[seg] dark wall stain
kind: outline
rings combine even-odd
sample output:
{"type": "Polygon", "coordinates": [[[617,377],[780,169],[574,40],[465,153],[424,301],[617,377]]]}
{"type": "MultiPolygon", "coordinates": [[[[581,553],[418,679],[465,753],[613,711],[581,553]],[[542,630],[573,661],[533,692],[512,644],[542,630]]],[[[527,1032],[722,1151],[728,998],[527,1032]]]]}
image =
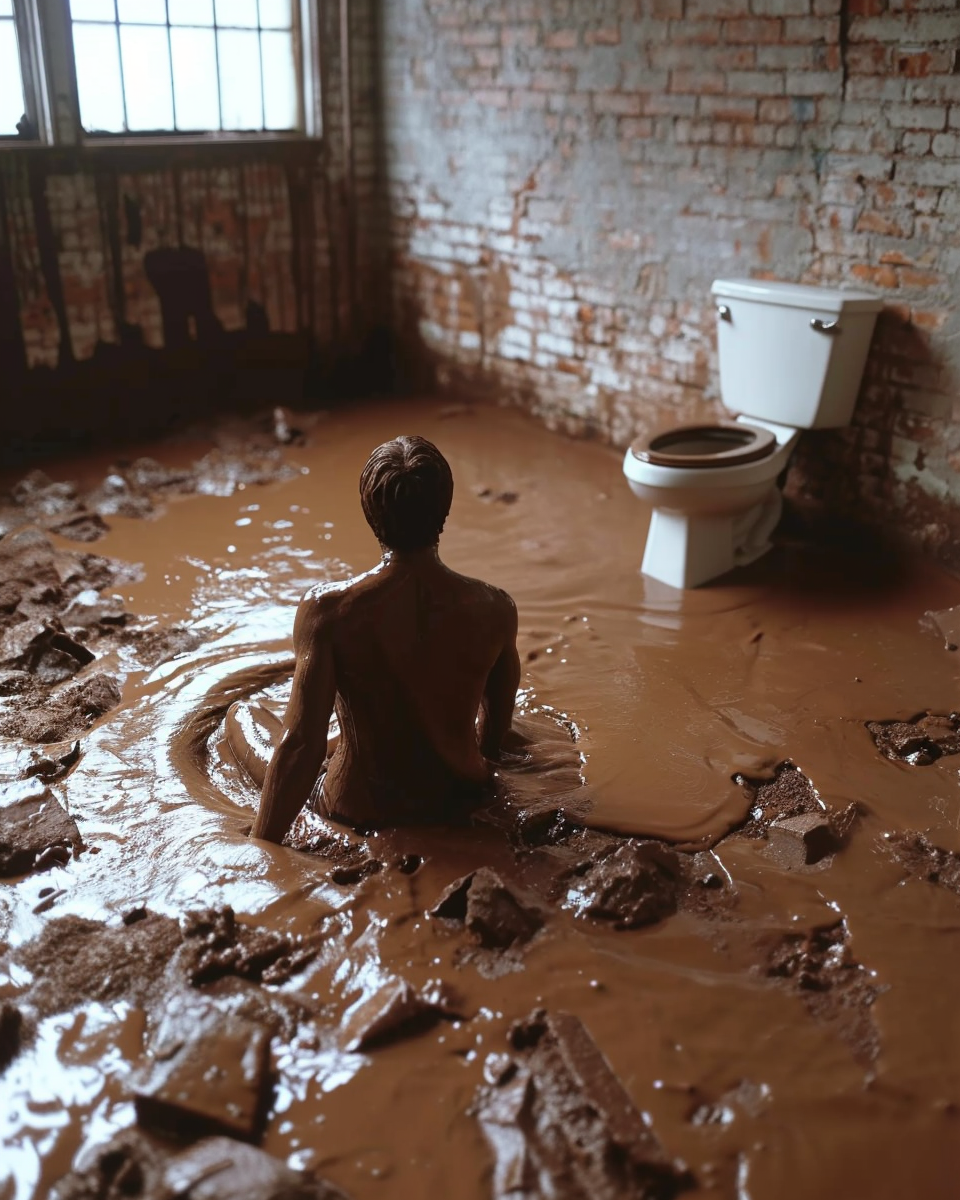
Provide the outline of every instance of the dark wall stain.
{"type": "Polygon", "coordinates": [[[29,184],[40,264],[49,299],[55,313],[60,335],[59,363],[63,365],[75,361],[58,259],[57,248],[49,207],[46,189],[46,176],[38,163],[31,161],[28,167],[29,184]]]}

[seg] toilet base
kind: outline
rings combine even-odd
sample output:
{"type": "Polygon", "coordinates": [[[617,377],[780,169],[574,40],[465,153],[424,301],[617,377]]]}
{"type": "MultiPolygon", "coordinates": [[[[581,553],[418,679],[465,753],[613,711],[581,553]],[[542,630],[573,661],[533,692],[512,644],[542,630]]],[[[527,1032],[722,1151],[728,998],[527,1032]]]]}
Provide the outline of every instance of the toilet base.
{"type": "Polygon", "coordinates": [[[652,513],[641,570],[643,574],[677,588],[695,588],[736,568],[755,561],[772,548],[770,538],[779,521],[782,510],[782,494],[775,486],[762,501],[743,513],[730,515],[691,515],[659,509],[652,513]]]}

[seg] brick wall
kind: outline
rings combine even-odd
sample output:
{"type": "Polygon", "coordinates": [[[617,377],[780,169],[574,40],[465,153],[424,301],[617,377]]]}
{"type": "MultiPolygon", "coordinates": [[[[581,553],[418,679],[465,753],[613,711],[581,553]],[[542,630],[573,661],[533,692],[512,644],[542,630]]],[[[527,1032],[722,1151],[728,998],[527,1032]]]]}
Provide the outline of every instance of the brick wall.
{"type": "Polygon", "coordinates": [[[887,299],[852,429],[806,437],[789,487],[794,496],[869,520],[888,520],[892,505],[904,530],[943,556],[960,562],[960,421],[956,416],[960,370],[960,9],[949,0],[390,0],[382,33],[396,316],[408,375],[496,391],[560,427],[597,434],[621,446],[655,425],[719,413],[710,282],[716,276],[753,276],[870,287],[887,299]]]}

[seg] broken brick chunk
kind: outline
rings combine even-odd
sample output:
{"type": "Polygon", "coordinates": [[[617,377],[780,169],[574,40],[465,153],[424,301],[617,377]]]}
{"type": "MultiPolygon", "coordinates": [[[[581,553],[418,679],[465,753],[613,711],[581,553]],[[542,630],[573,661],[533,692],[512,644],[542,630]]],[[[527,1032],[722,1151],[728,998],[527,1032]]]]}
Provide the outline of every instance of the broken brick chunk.
{"type": "Polygon", "coordinates": [[[608,1200],[630,1197],[667,1200],[694,1183],[684,1164],[668,1158],[659,1141],[579,1019],[569,1014],[538,1010],[510,1029],[511,1055],[491,1055],[487,1062],[488,1083],[480,1088],[473,1110],[494,1156],[493,1195],[497,1198],[548,1196],[608,1200]]]}
{"type": "Polygon", "coordinates": [[[496,873],[488,868],[483,867],[451,883],[427,915],[464,924],[474,942],[487,949],[505,949],[530,940],[543,924],[543,918],[536,910],[522,904],[496,873]]]}
{"type": "Polygon", "coordinates": [[[217,1133],[252,1142],[259,1137],[270,1096],[269,1057],[270,1035],[264,1028],[234,1014],[220,1012],[214,1008],[185,1006],[170,1013],[162,1024],[151,1050],[151,1064],[143,1069],[134,1082],[135,1104],[139,1124],[148,1130],[193,1136],[217,1133]]]}
{"type": "Polygon", "coordinates": [[[20,875],[36,869],[65,864],[82,845],[80,834],[75,821],[64,809],[52,791],[33,781],[6,787],[0,795],[0,877],[20,875]]]}
{"type": "Polygon", "coordinates": [[[419,992],[407,981],[398,977],[367,996],[349,1009],[344,1022],[344,1042],[347,1049],[353,1051],[362,1050],[402,1037],[425,1031],[441,1019],[456,1019],[462,1016],[460,1004],[447,985],[440,982],[419,992]]]}
{"type": "Polygon", "coordinates": [[[847,834],[858,813],[858,805],[854,802],[838,813],[826,810],[801,814],[772,822],[767,830],[771,853],[787,869],[816,864],[841,849],[847,834]]]}
{"type": "Polygon", "coordinates": [[[288,1167],[283,1161],[252,1146],[239,1144],[227,1138],[208,1138],[171,1159],[163,1172],[164,1195],[189,1200],[285,1200],[345,1200],[343,1193],[324,1181],[310,1178],[288,1167]]]}

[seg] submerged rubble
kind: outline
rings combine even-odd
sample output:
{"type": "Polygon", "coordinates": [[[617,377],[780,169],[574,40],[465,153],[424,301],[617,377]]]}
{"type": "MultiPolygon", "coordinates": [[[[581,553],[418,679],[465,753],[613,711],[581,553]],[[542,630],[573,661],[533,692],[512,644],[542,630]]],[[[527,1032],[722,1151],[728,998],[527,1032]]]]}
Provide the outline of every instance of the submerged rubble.
{"type": "Polygon", "coordinates": [[[768,840],[770,854],[786,869],[796,869],[820,863],[842,849],[859,814],[859,805],[854,801],[841,810],[831,808],[825,804],[811,780],[790,759],[776,765],[772,779],[757,779],[739,775],[734,778],[752,796],[753,802],[747,821],[726,836],[768,840]]]}
{"type": "Polygon", "coordinates": [[[473,1109],[494,1157],[493,1196],[497,1198],[546,1196],[606,1200],[634,1197],[640,1200],[667,1200],[695,1183],[683,1163],[670,1158],[579,1019],[567,1013],[538,1010],[512,1026],[509,1033],[510,1054],[490,1054],[483,1069],[487,1082],[479,1091],[473,1109]]]}
{"type": "Polygon", "coordinates": [[[11,877],[65,863],[81,849],[82,841],[76,822],[65,810],[55,795],[46,786],[17,784],[0,789],[0,877],[11,877]]]}
{"type": "Polygon", "coordinates": [[[880,848],[904,870],[907,878],[922,880],[941,887],[960,895],[960,854],[946,850],[933,844],[924,833],[913,831],[892,831],[884,833],[879,841],[880,848]]]}
{"type": "Polygon", "coordinates": [[[870,1012],[871,1006],[884,988],[874,981],[874,975],[854,959],[850,946],[850,936],[846,921],[841,920],[800,933],[784,933],[766,945],[764,972],[768,978],[796,990],[814,1018],[834,1028],[837,1034],[849,1047],[858,1061],[868,1066],[874,1062],[880,1050],[879,1033],[870,1012]]]}
{"type": "Polygon", "coordinates": [[[98,660],[114,649],[127,647],[143,666],[152,666],[199,643],[196,633],[177,627],[162,629],[145,626],[123,608],[120,598],[101,593],[139,578],[139,569],[112,559],[57,549],[46,534],[34,528],[22,528],[0,539],[0,572],[4,579],[0,593],[0,735],[40,745],[75,739],[120,702],[121,682],[116,674],[99,669],[98,660]]]}
{"type": "Polygon", "coordinates": [[[57,1183],[51,1200],[240,1200],[347,1200],[343,1193],[324,1181],[292,1169],[280,1160],[260,1150],[227,1137],[204,1138],[187,1149],[160,1141],[134,1129],[122,1132],[87,1156],[92,1160],[57,1183]]]}
{"type": "Polygon", "coordinates": [[[917,714],[907,721],[896,720],[867,722],[866,726],[880,752],[887,758],[914,766],[928,765],[943,757],[960,753],[960,713],[940,715],[926,711],[917,714]]]}
{"type": "Polygon", "coordinates": [[[198,493],[229,497],[240,488],[287,479],[298,472],[283,455],[282,446],[305,443],[303,430],[312,427],[320,417],[318,413],[295,413],[278,408],[257,418],[221,424],[208,431],[217,444],[195,463],[170,468],[147,456],[111,465],[99,484],[85,492],[71,481],[55,481],[40,469],[31,470],[0,497],[0,537],[27,526],[37,526],[75,542],[94,542],[110,531],[109,517],[140,519],[154,517],[161,511],[163,498],[198,493]]]}
{"type": "Polygon", "coordinates": [[[397,978],[378,988],[370,995],[365,996],[346,1012],[342,1028],[343,1045],[349,1051],[367,1050],[395,1040],[428,1030],[440,1020],[456,1020],[464,1018],[463,1003],[450,986],[438,980],[418,990],[406,980],[397,978]]]}
{"type": "Polygon", "coordinates": [[[175,1005],[164,1016],[147,1049],[147,1063],[132,1079],[137,1119],[142,1128],[155,1132],[191,1137],[220,1133],[249,1142],[259,1139],[273,1092],[269,1070],[271,1033],[262,1026],[231,1012],[222,1012],[212,1004],[191,1003],[175,1005]]]}
{"type": "Polygon", "coordinates": [[[600,850],[562,876],[561,883],[566,883],[565,905],[580,915],[613,922],[616,929],[631,929],[655,923],[677,912],[678,897],[684,886],[684,874],[680,856],[663,843],[650,840],[642,841],[608,838],[600,850]]]}
{"type": "Polygon", "coordinates": [[[321,946],[324,937],[320,931],[308,937],[293,937],[270,930],[250,928],[237,922],[232,907],[187,913],[182,924],[185,941],[184,954],[181,964],[191,984],[199,986],[230,975],[244,979],[273,984],[281,984],[314,960],[321,946]]]}
{"type": "Polygon", "coordinates": [[[459,949],[456,955],[457,963],[472,962],[483,975],[493,978],[508,971],[519,969],[522,964],[522,951],[544,926],[546,918],[539,908],[522,900],[492,869],[483,867],[449,884],[426,914],[452,927],[465,929],[472,944],[459,949]]]}

